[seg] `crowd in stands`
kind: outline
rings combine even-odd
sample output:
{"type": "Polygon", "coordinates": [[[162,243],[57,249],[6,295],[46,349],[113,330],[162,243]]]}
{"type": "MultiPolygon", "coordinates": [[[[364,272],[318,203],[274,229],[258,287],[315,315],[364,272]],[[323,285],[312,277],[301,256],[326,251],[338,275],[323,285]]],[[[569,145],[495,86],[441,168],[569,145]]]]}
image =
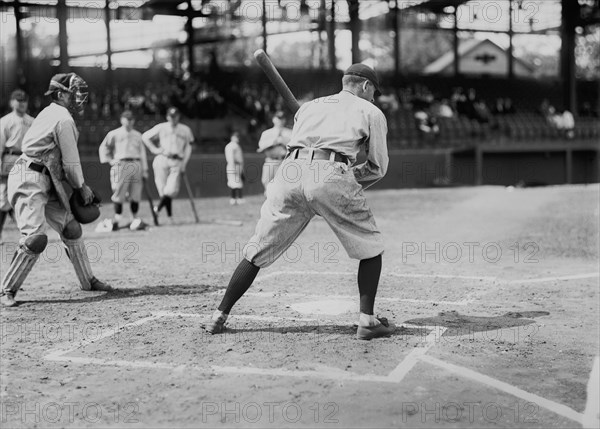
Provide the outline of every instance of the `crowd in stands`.
{"type": "MultiPolygon", "coordinates": [[[[455,139],[475,137],[498,137],[517,138],[531,136],[555,136],[570,139],[576,138],[576,122],[573,113],[564,109],[558,110],[545,99],[537,113],[526,105],[518,108],[510,97],[497,97],[491,100],[487,100],[480,96],[475,89],[457,87],[452,90],[447,97],[432,93],[424,84],[412,84],[396,90],[389,88],[379,100],[380,106],[388,118],[388,123],[399,122],[397,138],[411,140],[411,132],[416,133],[416,140],[422,143],[436,143],[449,136],[444,133],[453,133],[450,137],[455,139]]],[[[583,103],[579,113],[582,122],[595,114],[589,103],[583,103]]],[[[591,130],[591,134],[599,132],[591,130]]]]}
{"type": "MultiPolygon", "coordinates": [[[[437,144],[447,139],[449,133],[456,140],[474,137],[478,138],[504,134],[508,137],[519,137],[519,130],[515,133],[513,128],[535,128],[536,133],[543,127],[557,132],[556,136],[572,139],[576,137],[576,122],[572,112],[552,106],[548,100],[543,100],[537,111],[528,106],[518,105],[508,96],[485,99],[473,88],[456,87],[445,93],[433,93],[426,85],[416,83],[397,88],[385,88],[377,103],[387,116],[391,139],[400,139],[437,144]]],[[[256,134],[271,125],[271,119],[275,111],[285,110],[283,99],[270,84],[247,80],[235,80],[226,84],[215,78],[213,86],[206,76],[170,76],[161,83],[145,82],[137,86],[117,85],[105,88],[91,87],[86,117],[87,121],[109,121],[115,119],[124,110],[132,110],[138,118],[145,117],[149,122],[162,120],[169,106],[177,106],[187,118],[210,119],[228,118],[235,114],[245,120],[248,135],[256,134]]],[[[43,91],[37,91],[30,97],[30,112],[35,116],[49,101],[41,95],[43,91]]],[[[581,103],[578,122],[598,115],[589,102],[581,103]]],[[[300,102],[314,98],[314,93],[307,92],[303,94],[296,94],[300,102]]]]}

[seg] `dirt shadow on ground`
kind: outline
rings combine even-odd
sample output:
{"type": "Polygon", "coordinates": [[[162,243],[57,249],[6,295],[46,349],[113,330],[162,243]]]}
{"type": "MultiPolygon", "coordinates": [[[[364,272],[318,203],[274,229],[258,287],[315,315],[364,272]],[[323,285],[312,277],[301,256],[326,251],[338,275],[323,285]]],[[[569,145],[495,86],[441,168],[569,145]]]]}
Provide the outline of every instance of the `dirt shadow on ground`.
{"type": "Polygon", "coordinates": [[[462,315],[455,311],[440,312],[436,317],[423,318],[419,318],[408,320],[404,323],[420,326],[436,326],[448,328],[444,334],[446,336],[452,336],[467,335],[471,333],[499,330],[534,324],[535,320],[529,319],[532,318],[550,315],[550,313],[545,311],[531,311],[509,312],[501,316],[486,317],[462,315]]]}
{"type": "Polygon", "coordinates": [[[89,292],[95,295],[90,296],[86,296],[84,291],[78,291],[72,294],[72,298],[56,299],[24,300],[21,301],[17,299],[19,306],[30,304],[73,304],[88,303],[121,299],[128,299],[149,296],[166,296],[197,295],[204,295],[218,290],[223,288],[213,285],[200,284],[196,285],[159,285],[128,289],[115,289],[114,291],[105,293],[99,292],[89,292]]]}
{"type": "MultiPolygon", "coordinates": [[[[278,334],[283,335],[306,334],[313,336],[320,341],[334,341],[339,337],[345,338],[349,335],[355,335],[357,328],[351,324],[345,325],[323,324],[319,324],[318,321],[298,325],[298,321],[286,322],[294,325],[283,326],[274,322],[255,327],[249,328],[235,327],[242,322],[226,324],[226,334],[230,335],[251,336],[252,334],[265,335],[271,335],[278,334]]],[[[390,336],[413,336],[422,337],[428,334],[429,330],[422,328],[409,328],[400,326],[396,326],[390,336]]],[[[207,325],[200,325],[204,330],[207,325]]]]}

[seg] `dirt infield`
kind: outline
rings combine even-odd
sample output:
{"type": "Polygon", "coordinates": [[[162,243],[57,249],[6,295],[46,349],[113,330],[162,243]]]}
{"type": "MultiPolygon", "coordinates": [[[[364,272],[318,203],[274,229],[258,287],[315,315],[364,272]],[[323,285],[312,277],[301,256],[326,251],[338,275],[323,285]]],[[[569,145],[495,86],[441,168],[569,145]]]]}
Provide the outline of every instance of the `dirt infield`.
{"type": "MultiPolygon", "coordinates": [[[[230,207],[226,198],[196,200],[203,222],[195,225],[187,200],[175,202],[178,224],[137,232],[94,233],[94,224],[86,228],[88,251],[97,276],[119,288],[115,293],[83,293],[55,235],[17,297],[19,307],[1,310],[0,421],[3,427],[569,427],[578,427],[598,413],[597,383],[590,381],[594,360],[599,354],[599,303],[598,230],[600,186],[592,185],[523,189],[492,187],[369,192],[369,200],[387,244],[376,310],[397,324],[393,337],[366,342],[354,339],[358,307],[356,279],[357,261],[350,260],[324,221],[316,218],[292,248],[270,268],[261,271],[254,286],[235,308],[226,334],[208,337],[202,327],[221,297],[230,274],[239,261],[245,241],[252,233],[262,198],[250,197],[247,205],[230,207]],[[211,224],[210,219],[242,220],[242,227],[211,224]]],[[[10,261],[18,235],[9,222],[0,253],[3,270],[10,261]]],[[[151,221],[146,203],[141,214],[151,221]]]]}

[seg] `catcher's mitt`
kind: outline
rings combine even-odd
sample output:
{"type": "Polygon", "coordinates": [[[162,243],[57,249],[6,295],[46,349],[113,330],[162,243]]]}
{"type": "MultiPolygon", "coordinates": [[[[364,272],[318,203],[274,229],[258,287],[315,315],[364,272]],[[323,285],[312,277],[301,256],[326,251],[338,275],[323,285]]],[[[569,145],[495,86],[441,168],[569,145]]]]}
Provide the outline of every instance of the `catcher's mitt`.
{"type": "Polygon", "coordinates": [[[71,210],[75,218],[79,223],[84,224],[92,223],[100,217],[100,206],[101,200],[94,191],[94,198],[91,204],[85,205],[81,196],[78,191],[74,191],[69,200],[71,210]]]}

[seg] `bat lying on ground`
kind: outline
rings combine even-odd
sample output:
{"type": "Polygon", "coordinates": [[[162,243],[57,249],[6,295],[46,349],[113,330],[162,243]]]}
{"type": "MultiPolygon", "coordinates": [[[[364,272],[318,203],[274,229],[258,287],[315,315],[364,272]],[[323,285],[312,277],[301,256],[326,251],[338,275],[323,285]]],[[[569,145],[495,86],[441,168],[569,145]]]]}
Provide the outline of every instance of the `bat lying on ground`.
{"type": "Polygon", "coordinates": [[[146,198],[150,205],[150,210],[152,214],[153,220],[155,226],[159,226],[158,218],[156,212],[154,211],[154,207],[151,195],[148,188],[146,179],[143,179],[143,188],[146,198]]]}

